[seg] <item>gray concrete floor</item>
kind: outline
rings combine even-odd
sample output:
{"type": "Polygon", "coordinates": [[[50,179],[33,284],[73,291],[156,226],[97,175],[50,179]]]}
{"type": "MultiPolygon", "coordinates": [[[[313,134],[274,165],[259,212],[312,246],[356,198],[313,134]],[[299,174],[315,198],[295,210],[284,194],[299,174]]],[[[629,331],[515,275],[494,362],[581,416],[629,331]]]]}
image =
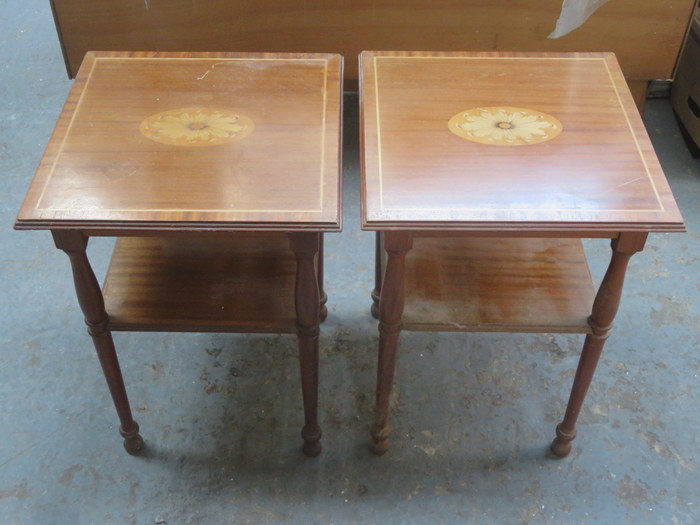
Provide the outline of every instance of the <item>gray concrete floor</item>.
{"type": "MultiPolygon", "coordinates": [[[[359,231],[356,97],[348,96],[345,159],[345,232],[327,237],[327,286],[330,314],[321,331],[321,420],[325,431],[323,455],[309,460],[300,454],[301,407],[295,341],[291,336],[192,334],[115,334],[132,405],[148,446],[141,458],[126,455],[117,432],[117,419],[76,304],[66,256],[54,249],[48,232],[13,232],[13,220],[69,88],[47,0],[0,2],[0,173],[2,177],[0,236],[0,524],[315,523],[322,524],[425,523],[700,523],[700,488],[698,484],[700,365],[699,341],[700,163],[687,153],[667,100],[650,100],[645,120],[688,226],[689,234],[651,235],[647,249],[631,262],[621,310],[583,411],[573,453],[563,461],[554,459],[546,452],[565,405],[581,343],[579,336],[407,333],[402,336],[393,419],[393,448],[382,458],[372,456],[367,446],[373,396],[376,326],[368,311],[372,274],[372,234],[359,231]]],[[[606,241],[586,243],[593,273],[599,280],[609,259],[606,241]]],[[[89,251],[99,275],[104,273],[112,241],[96,239],[89,251]]]]}

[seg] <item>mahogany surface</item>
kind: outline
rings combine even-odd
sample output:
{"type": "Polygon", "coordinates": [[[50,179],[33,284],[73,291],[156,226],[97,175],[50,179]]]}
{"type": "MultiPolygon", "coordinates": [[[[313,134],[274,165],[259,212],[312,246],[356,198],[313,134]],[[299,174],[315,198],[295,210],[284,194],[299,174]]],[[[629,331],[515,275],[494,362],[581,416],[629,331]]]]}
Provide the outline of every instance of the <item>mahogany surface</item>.
{"type": "Polygon", "coordinates": [[[402,328],[408,330],[435,331],[468,331],[589,333],[590,329],[587,323],[595,293],[581,244],[578,239],[458,238],[416,237],[406,259],[406,302],[402,320],[402,328]]]}
{"type": "Polygon", "coordinates": [[[659,231],[683,231],[683,221],[613,54],[401,53],[362,53],[363,180],[363,226],[368,229],[398,228],[514,231],[583,230],[616,232],[622,230],[659,231]],[[541,144],[514,147],[487,145],[468,141],[450,132],[447,126],[453,116],[470,108],[509,106],[537,110],[557,117],[565,130],[557,137],[541,144]]]}
{"type": "Polygon", "coordinates": [[[226,238],[212,237],[126,237],[118,239],[103,287],[103,292],[112,330],[197,331],[263,333],[295,333],[294,296],[295,260],[286,234],[258,236],[235,236],[226,238]]]}
{"type": "Polygon", "coordinates": [[[113,53],[88,53],[73,86],[17,220],[16,228],[115,228],[198,230],[278,229],[339,231],[339,151],[342,60],[337,55],[211,54],[181,53],[113,53]],[[143,120],[168,110],[188,109],[209,111],[230,110],[252,120],[253,132],[239,140],[212,146],[163,144],[150,139],[139,131],[143,120]]]}
{"type": "Polygon", "coordinates": [[[446,330],[576,332],[587,334],[564,420],[551,447],[556,456],[567,456],[576,433],[576,420],[619,305],[627,262],[633,254],[643,249],[648,232],[684,232],[683,221],[616,60],[611,53],[479,53],[363,52],[360,58],[361,80],[362,227],[377,232],[376,272],[372,311],[380,323],[375,416],[372,432],[374,453],[382,454],[389,448],[389,404],[400,330],[446,330]],[[612,261],[598,291],[594,293],[578,239],[585,237],[611,237],[612,261]]]}
{"type": "Polygon", "coordinates": [[[319,323],[326,313],[323,285],[323,233],[341,230],[341,167],[342,58],[336,55],[292,54],[97,52],[87,54],[17,218],[15,229],[51,229],[57,247],[69,255],[78,298],[120,420],[120,430],[127,453],[136,454],[144,446],[137,423],[133,420],[110,330],[147,330],[293,333],[297,334],[304,408],[303,452],[311,457],[321,452],[321,431],[317,419],[319,323]],[[102,294],[85,251],[90,235],[119,236],[102,294]]]}

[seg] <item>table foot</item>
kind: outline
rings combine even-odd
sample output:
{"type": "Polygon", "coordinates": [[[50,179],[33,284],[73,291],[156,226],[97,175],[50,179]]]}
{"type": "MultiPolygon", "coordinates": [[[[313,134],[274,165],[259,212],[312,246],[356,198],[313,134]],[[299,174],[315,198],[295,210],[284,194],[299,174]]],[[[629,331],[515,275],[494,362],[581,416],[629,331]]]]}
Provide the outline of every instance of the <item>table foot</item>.
{"type": "Polygon", "coordinates": [[[572,432],[568,432],[562,429],[562,425],[561,424],[556,427],[556,437],[552,442],[550,446],[551,451],[558,457],[561,458],[568,456],[572,448],[571,442],[576,436],[575,428],[572,432]]]}
{"type": "Polygon", "coordinates": [[[384,427],[380,428],[373,428],[371,433],[373,441],[371,448],[372,452],[376,455],[381,455],[385,454],[388,450],[390,445],[389,436],[391,432],[389,425],[385,425],[384,427]]]}
{"type": "Polygon", "coordinates": [[[371,445],[371,449],[374,454],[380,456],[384,454],[388,451],[389,447],[389,441],[390,440],[386,439],[375,442],[371,445]]]}
{"type": "Polygon", "coordinates": [[[144,441],[142,437],[139,433],[139,426],[135,421],[133,427],[127,431],[120,427],[119,431],[124,440],[123,445],[127,453],[131,455],[136,455],[143,449],[144,441]]]}
{"type": "Polygon", "coordinates": [[[320,441],[322,434],[322,432],[319,426],[309,428],[305,427],[302,431],[302,437],[304,441],[302,449],[303,453],[308,457],[316,457],[322,452],[322,446],[320,441]]]}

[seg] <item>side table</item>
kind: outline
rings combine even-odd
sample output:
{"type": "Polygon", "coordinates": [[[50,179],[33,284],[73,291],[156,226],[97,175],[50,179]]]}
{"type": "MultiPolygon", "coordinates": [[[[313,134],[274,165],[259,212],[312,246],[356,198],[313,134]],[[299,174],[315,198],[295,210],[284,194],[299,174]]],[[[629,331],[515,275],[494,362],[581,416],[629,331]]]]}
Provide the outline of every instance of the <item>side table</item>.
{"type": "Polygon", "coordinates": [[[111,333],[115,330],[297,333],[305,420],[302,433],[306,455],[319,454],[321,431],[317,419],[319,322],[324,313],[322,233],[341,231],[340,150],[342,103],[342,57],[324,54],[146,53],[128,52],[93,52],[87,53],[16,221],[15,229],[50,229],[57,247],[69,255],[78,298],[120,420],[126,451],[134,455],[144,446],[137,423],[133,419],[111,333]],[[91,236],[118,237],[102,291],[85,252],[91,236]]]}
{"type": "Polygon", "coordinates": [[[576,433],[576,421],[619,304],[627,263],[633,254],[642,250],[649,232],[684,232],[683,221],[616,60],[613,54],[365,52],[360,56],[361,76],[362,226],[378,233],[373,313],[379,318],[379,348],[375,419],[372,431],[374,453],[381,454],[388,450],[389,402],[400,330],[582,333],[587,334],[566,411],[551,447],[556,456],[567,456],[576,433]],[[593,289],[580,238],[611,238],[612,259],[598,292],[593,289]]]}

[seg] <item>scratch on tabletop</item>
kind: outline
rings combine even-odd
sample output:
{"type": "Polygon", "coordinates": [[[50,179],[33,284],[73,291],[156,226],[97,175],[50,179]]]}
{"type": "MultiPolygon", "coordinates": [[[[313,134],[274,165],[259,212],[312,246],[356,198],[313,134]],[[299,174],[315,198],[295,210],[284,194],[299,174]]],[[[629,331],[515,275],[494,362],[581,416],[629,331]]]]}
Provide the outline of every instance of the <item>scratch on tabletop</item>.
{"type": "Polygon", "coordinates": [[[636,182],[644,179],[644,177],[638,177],[630,181],[623,183],[616,187],[617,188],[619,188],[636,182]]]}
{"type": "Polygon", "coordinates": [[[197,80],[202,80],[215,68],[220,65],[225,64],[225,62],[218,62],[214,64],[204,73],[204,74],[198,77],[197,76],[197,80]]]}

